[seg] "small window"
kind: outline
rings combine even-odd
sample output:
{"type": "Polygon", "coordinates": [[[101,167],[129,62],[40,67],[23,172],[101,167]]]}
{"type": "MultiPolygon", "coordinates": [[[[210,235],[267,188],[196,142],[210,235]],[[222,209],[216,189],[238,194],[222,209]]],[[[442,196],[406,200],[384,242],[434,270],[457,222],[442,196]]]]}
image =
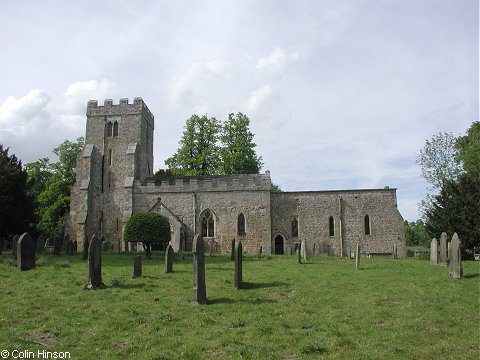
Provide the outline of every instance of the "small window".
{"type": "Polygon", "coordinates": [[[119,125],[117,121],[116,120],[113,124],[113,137],[118,137],[118,125],[119,125]]]}
{"type": "Polygon", "coordinates": [[[109,149],[108,164],[110,167],[112,164],[112,149],[109,149]]]}
{"type": "Polygon", "coordinates": [[[333,216],[330,216],[329,221],[329,236],[331,236],[331,237],[335,236],[335,222],[333,216]]]}
{"type": "Polygon", "coordinates": [[[110,122],[107,122],[106,127],[106,137],[110,137],[112,136],[112,132],[113,126],[112,122],[108,121],[110,122]]]}
{"type": "Polygon", "coordinates": [[[202,218],[202,236],[205,237],[213,237],[214,235],[214,220],[211,212],[207,210],[204,214],[202,218]]]}
{"type": "Polygon", "coordinates": [[[295,217],[292,221],[291,227],[292,231],[292,236],[294,237],[298,237],[298,219],[296,218],[295,217]]]}
{"type": "Polygon", "coordinates": [[[369,215],[366,215],[364,219],[365,235],[371,235],[371,227],[369,215]]]}
{"type": "Polygon", "coordinates": [[[245,216],[242,214],[241,213],[238,217],[237,222],[237,233],[240,235],[244,235],[246,231],[245,220],[245,216]]]}

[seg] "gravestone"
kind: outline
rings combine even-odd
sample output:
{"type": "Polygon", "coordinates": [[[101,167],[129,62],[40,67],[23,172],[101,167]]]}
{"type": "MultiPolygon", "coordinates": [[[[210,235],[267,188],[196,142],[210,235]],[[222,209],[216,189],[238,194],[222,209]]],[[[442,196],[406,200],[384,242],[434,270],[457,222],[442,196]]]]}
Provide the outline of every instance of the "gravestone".
{"type": "Polygon", "coordinates": [[[67,256],[73,256],[74,254],[74,245],[73,241],[69,240],[68,240],[66,244],[66,251],[65,251],[67,256]]]}
{"type": "Polygon", "coordinates": [[[97,289],[106,288],[102,281],[101,266],[101,238],[95,235],[94,235],[91,240],[89,244],[88,253],[88,265],[89,279],[88,283],[85,288],[93,290],[97,289]]]}
{"type": "Polygon", "coordinates": [[[180,249],[176,254],[176,259],[177,261],[181,261],[184,260],[184,255],[183,250],[180,249]]]}
{"type": "Polygon", "coordinates": [[[202,305],[207,303],[206,291],[205,276],[205,264],[204,247],[204,243],[203,238],[199,235],[195,235],[192,246],[193,264],[193,299],[192,303],[202,305]]]}
{"type": "Polygon", "coordinates": [[[235,239],[232,239],[231,242],[231,253],[230,260],[233,261],[234,261],[235,253],[235,243],[236,243],[235,239]]]}
{"type": "Polygon", "coordinates": [[[74,254],[76,254],[78,249],[78,245],[77,240],[74,240],[73,243],[73,250],[74,254]]]}
{"type": "Polygon", "coordinates": [[[234,268],[234,285],[237,290],[241,288],[242,286],[242,271],[243,253],[243,249],[242,244],[240,241],[235,245],[235,249],[234,260],[235,261],[234,268]]]}
{"type": "Polygon", "coordinates": [[[27,233],[25,233],[19,237],[17,244],[17,266],[19,270],[23,271],[33,269],[36,267],[35,260],[35,246],[33,238],[27,233]]]}
{"type": "Polygon", "coordinates": [[[435,238],[433,238],[431,242],[430,249],[430,263],[434,265],[438,265],[438,240],[435,238]]]}
{"type": "Polygon", "coordinates": [[[359,270],[360,268],[360,245],[357,241],[355,249],[355,264],[356,270],[359,270]]]}
{"type": "Polygon", "coordinates": [[[36,247],[36,253],[39,254],[43,254],[45,247],[47,239],[42,234],[37,238],[36,247]]]}
{"type": "Polygon", "coordinates": [[[447,265],[449,264],[450,256],[451,246],[451,242],[448,242],[447,245],[447,255],[446,257],[447,265]]]}
{"type": "Polygon", "coordinates": [[[66,254],[68,243],[70,242],[70,238],[68,234],[65,234],[63,238],[62,245],[62,249],[66,254]]]}
{"type": "Polygon", "coordinates": [[[397,247],[395,243],[392,246],[392,259],[397,259],[397,247]]]}
{"type": "Polygon", "coordinates": [[[302,240],[301,243],[300,249],[302,258],[303,258],[303,260],[307,261],[307,253],[306,240],[302,240]]]}
{"type": "Polygon", "coordinates": [[[440,240],[439,259],[439,265],[447,265],[447,235],[444,231],[441,235],[440,240]]]}
{"type": "Polygon", "coordinates": [[[134,257],[134,265],[133,278],[142,277],[142,256],[140,255],[134,257]]]}
{"type": "Polygon", "coordinates": [[[20,237],[19,235],[15,235],[12,240],[12,256],[16,261],[17,257],[17,244],[20,237]]]}
{"type": "Polygon", "coordinates": [[[53,253],[55,256],[59,256],[61,253],[63,239],[61,235],[57,235],[54,240],[54,246],[53,253]]]}
{"type": "Polygon", "coordinates": [[[298,263],[300,264],[302,263],[301,259],[302,259],[300,247],[298,247],[297,249],[296,247],[296,252],[298,259],[298,263]]]}
{"type": "Polygon", "coordinates": [[[166,249],[165,254],[165,273],[171,273],[173,270],[173,264],[174,252],[173,247],[169,244],[166,249]]]}
{"type": "Polygon", "coordinates": [[[452,237],[450,252],[449,273],[454,279],[459,279],[463,277],[463,270],[461,258],[461,244],[457,233],[454,233],[452,237]]]}

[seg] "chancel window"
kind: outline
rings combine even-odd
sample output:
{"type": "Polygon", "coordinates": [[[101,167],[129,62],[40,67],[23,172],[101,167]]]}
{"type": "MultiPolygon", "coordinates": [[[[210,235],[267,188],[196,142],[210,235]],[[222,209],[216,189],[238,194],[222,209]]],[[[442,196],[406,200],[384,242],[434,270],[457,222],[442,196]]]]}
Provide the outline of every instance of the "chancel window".
{"type": "Polygon", "coordinates": [[[292,233],[292,237],[298,237],[298,220],[299,219],[295,218],[292,220],[291,227],[292,233]]]}
{"type": "Polygon", "coordinates": [[[237,224],[237,233],[240,235],[244,235],[246,231],[245,216],[242,214],[241,213],[238,217],[237,224]]]}
{"type": "Polygon", "coordinates": [[[202,236],[205,237],[213,237],[214,235],[214,220],[213,216],[211,212],[207,210],[204,214],[202,218],[202,236]]]}
{"type": "Polygon", "coordinates": [[[365,236],[366,235],[371,235],[371,225],[369,215],[366,215],[364,219],[365,236]]]}
{"type": "Polygon", "coordinates": [[[333,216],[330,216],[329,221],[329,236],[331,236],[331,237],[335,236],[335,222],[333,216]]]}

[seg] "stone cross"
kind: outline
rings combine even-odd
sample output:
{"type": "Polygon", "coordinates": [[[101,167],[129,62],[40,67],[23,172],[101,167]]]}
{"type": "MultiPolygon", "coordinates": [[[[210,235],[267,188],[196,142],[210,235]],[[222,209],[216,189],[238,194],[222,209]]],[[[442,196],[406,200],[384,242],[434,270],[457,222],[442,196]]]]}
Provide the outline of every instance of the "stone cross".
{"type": "Polygon", "coordinates": [[[307,261],[307,253],[306,240],[302,240],[301,243],[300,249],[303,260],[307,261]]]}
{"type": "Polygon", "coordinates": [[[230,260],[233,261],[234,261],[235,257],[235,246],[236,242],[235,239],[232,239],[231,242],[231,253],[230,260]]]}
{"type": "Polygon", "coordinates": [[[438,265],[438,240],[435,238],[433,238],[431,242],[430,249],[430,263],[434,265],[438,265]]]}
{"type": "Polygon", "coordinates": [[[206,291],[205,278],[205,264],[204,247],[204,243],[203,238],[199,235],[195,235],[192,246],[193,264],[193,303],[203,305],[207,303],[206,291]]]}
{"type": "Polygon", "coordinates": [[[142,277],[142,256],[140,255],[134,257],[134,265],[133,278],[142,277]]]}
{"type": "Polygon", "coordinates": [[[23,233],[18,240],[17,245],[17,266],[19,270],[23,271],[33,269],[36,267],[35,258],[35,246],[34,242],[32,238],[28,233],[23,233]]]}
{"type": "Polygon", "coordinates": [[[242,244],[240,241],[236,243],[235,247],[234,262],[235,260],[234,271],[234,285],[237,290],[241,288],[242,286],[242,273],[243,251],[242,244]]]}
{"type": "Polygon", "coordinates": [[[105,286],[102,281],[101,266],[101,244],[102,240],[98,235],[93,235],[89,245],[88,252],[88,257],[89,279],[88,283],[84,289],[92,289],[90,290],[105,288],[105,286]]]}
{"type": "Polygon", "coordinates": [[[166,249],[165,254],[165,273],[169,273],[173,272],[173,264],[174,252],[173,247],[169,244],[166,249]]]}
{"type": "Polygon", "coordinates": [[[444,232],[442,232],[440,239],[440,248],[439,261],[439,265],[443,265],[446,266],[447,264],[447,234],[444,232]]]}
{"type": "Polygon", "coordinates": [[[17,259],[17,244],[20,237],[19,235],[15,235],[13,238],[12,243],[12,255],[15,260],[17,259]]]}
{"type": "Polygon", "coordinates": [[[359,270],[360,268],[360,245],[357,241],[355,251],[355,264],[356,270],[359,270]]]}
{"type": "Polygon", "coordinates": [[[454,233],[452,237],[450,252],[449,273],[453,278],[458,279],[463,277],[463,270],[461,258],[461,243],[457,234],[458,233],[454,233]]]}

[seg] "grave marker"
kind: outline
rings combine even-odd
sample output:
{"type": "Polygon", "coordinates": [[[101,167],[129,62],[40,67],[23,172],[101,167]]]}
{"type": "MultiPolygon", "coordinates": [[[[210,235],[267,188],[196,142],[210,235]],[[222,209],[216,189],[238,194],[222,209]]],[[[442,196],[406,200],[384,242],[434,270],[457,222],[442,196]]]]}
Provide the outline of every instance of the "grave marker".
{"type": "Polygon", "coordinates": [[[444,232],[442,232],[440,239],[439,259],[439,265],[447,265],[447,234],[444,232]]]}
{"type": "Polygon", "coordinates": [[[430,263],[434,265],[438,265],[438,240],[435,238],[433,238],[431,242],[430,249],[430,263]]]}
{"type": "Polygon", "coordinates": [[[17,244],[17,266],[19,270],[23,271],[33,269],[36,267],[35,258],[35,246],[33,238],[27,233],[23,233],[19,238],[17,244]]]}
{"type": "Polygon", "coordinates": [[[94,235],[91,240],[89,245],[88,252],[88,263],[89,279],[88,283],[85,288],[93,290],[97,289],[106,288],[102,281],[101,266],[101,246],[102,240],[99,236],[94,235]]]}
{"type": "Polygon", "coordinates": [[[461,258],[461,243],[457,234],[458,233],[454,233],[452,237],[450,252],[449,273],[454,279],[459,279],[463,277],[463,270],[461,258]]]}
{"type": "Polygon", "coordinates": [[[234,269],[234,285],[237,290],[241,288],[242,286],[242,270],[243,256],[243,252],[242,243],[239,241],[235,246],[235,251],[234,258],[235,262],[234,269]]]}
{"type": "Polygon", "coordinates": [[[205,264],[204,247],[204,243],[203,238],[199,235],[195,235],[194,240],[192,245],[193,265],[193,303],[202,305],[207,303],[206,291],[205,278],[205,264]]]}
{"type": "Polygon", "coordinates": [[[173,247],[169,244],[166,249],[165,254],[165,273],[169,273],[173,272],[173,262],[174,252],[173,247]]]}
{"type": "Polygon", "coordinates": [[[142,277],[142,256],[140,255],[134,257],[134,265],[133,278],[142,277]]]}
{"type": "Polygon", "coordinates": [[[359,270],[360,268],[360,245],[357,241],[355,251],[355,264],[356,270],[359,270]]]}

